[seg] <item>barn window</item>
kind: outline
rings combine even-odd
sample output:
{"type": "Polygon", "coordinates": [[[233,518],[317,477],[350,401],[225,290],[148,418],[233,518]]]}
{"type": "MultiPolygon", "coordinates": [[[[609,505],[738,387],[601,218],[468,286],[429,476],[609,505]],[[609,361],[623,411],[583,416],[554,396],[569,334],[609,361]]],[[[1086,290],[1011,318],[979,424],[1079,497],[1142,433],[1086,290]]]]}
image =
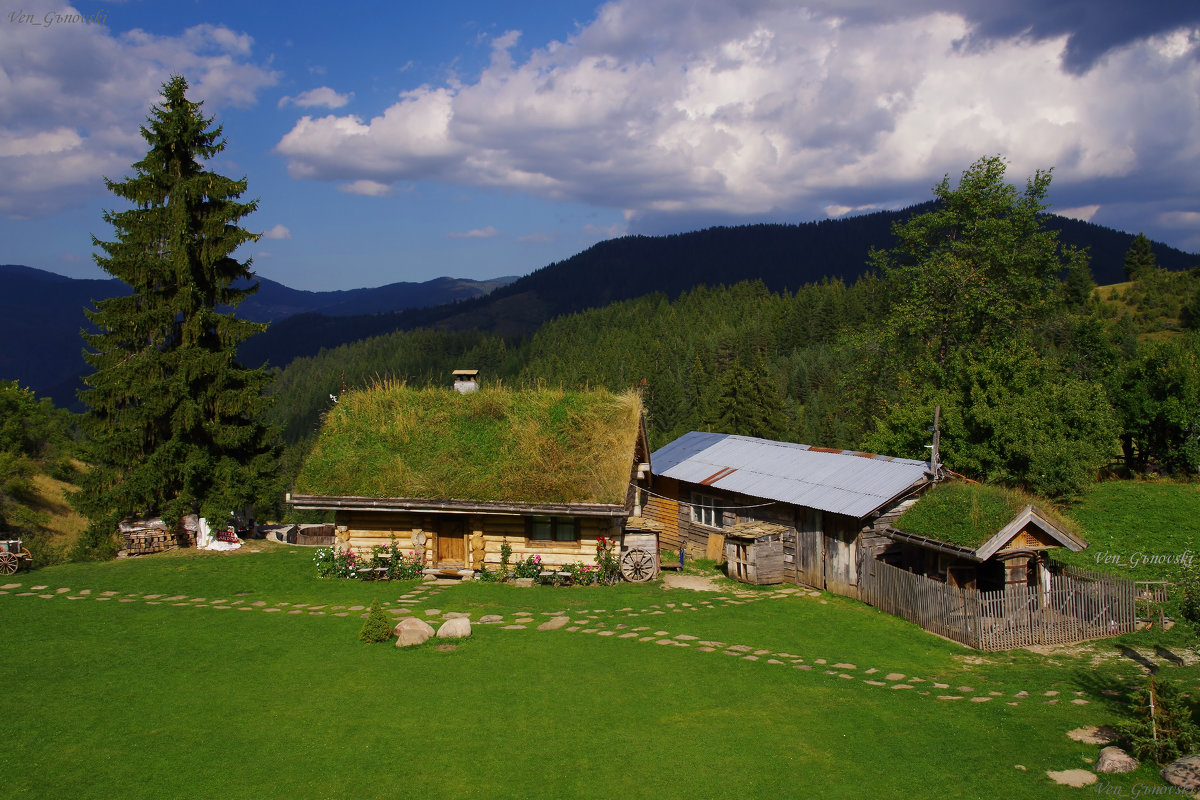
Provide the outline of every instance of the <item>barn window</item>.
{"type": "Polygon", "coordinates": [[[532,540],[551,541],[574,541],[579,538],[580,520],[573,518],[545,517],[526,517],[527,538],[532,540]]]}
{"type": "Polygon", "coordinates": [[[691,518],[693,522],[707,526],[719,528],[723,527],[723,523],[720,498],[708,495],[692,493],[691,518]]]}

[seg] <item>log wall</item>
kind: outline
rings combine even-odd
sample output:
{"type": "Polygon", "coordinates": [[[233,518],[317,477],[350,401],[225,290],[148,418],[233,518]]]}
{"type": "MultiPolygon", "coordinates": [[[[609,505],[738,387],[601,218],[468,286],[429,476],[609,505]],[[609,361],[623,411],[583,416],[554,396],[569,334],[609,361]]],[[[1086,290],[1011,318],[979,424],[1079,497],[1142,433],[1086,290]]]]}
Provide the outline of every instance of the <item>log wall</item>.
{"type": "Polygon", "coordinates": [[[338,545],[366,555],[377,545],[387,546],[393,538],[403,552],[424,552],[427,564],[437,566],[437,537],[439,530],[466,519],[465,568],[478,569],[482,564],[493,570],[500,567],[502,545],[507,544],[513,549],[510,563],[538,554],[547,566],[560,566],[577,562],[594,563],[596,555],[596,538],[602,535],[610,538],[620,531],[621,520],[617,518],[581,518],[579,539],[572,541],[527,539],[525,517],[516,515],[478,514],[455,515],[406,512],[338,511],[336,537],[338,545]]]}

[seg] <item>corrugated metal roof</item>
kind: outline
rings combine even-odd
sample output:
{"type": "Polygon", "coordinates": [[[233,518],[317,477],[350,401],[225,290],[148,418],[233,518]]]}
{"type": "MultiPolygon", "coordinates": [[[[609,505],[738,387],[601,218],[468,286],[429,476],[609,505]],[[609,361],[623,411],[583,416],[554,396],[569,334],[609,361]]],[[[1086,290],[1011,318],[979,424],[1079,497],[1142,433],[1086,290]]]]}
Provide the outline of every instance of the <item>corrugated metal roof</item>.
{"type": "Polygon", "coordinates": [[[651,457],[653,474],[739,493],[861,518],[876,510],[915,484],[927,479],[927,462],[849,451],[834,451],[797,444],[726,434],[691,432],[654,452],[651,457]]]}

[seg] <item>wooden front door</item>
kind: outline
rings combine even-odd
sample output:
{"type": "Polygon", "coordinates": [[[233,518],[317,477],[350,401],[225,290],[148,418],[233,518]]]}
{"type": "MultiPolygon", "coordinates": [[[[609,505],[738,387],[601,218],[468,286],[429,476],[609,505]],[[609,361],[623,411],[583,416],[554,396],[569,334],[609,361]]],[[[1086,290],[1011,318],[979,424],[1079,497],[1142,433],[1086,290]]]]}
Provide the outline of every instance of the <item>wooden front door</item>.
{"type": "Polygon", "coordinates": [[[437,557],[436,567],[464,567],[466,563],[465,556],[466,551],[465,542],[467,525],[465,520],[452,518],[438,520],[436,549],[437,557]]]}
{"type": "Polygon", "coordinates": [[[794,564],[796,581],[820,589],[825,588],[824,564],[825,549],[823,539],[823,516],[820,510],[808,508],[802,508],[797,510],[794,564]]]}
{"type": "Polygon", "coordinates": [[[832,592],[850,597],[857,597],[857,521],[848,517],[830,514],[825,516],[825,588],[832,592]]]}

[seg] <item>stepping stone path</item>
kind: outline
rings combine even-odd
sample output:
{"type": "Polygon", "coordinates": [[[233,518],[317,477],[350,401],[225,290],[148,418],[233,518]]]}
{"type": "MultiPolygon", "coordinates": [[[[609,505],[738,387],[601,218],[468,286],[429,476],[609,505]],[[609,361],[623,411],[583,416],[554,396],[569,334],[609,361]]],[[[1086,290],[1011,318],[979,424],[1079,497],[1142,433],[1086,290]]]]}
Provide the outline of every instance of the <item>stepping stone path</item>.
{"type": "MultiPolygon", "coordinates": [[[[691,603],[653,604],[638,610],[628,607],[610,611],[603,609],[574,612],[582,618],[573,620],[566,610],[538,612],[544,619],[535,627],[540,631],[584,632],[599,636],[656,643],[661,646],[692,647],[700,653],[719,652],[755,663],[766,657],[766,664],[785,665],[787,658],[796,670],[812,671],[813,667],[799,655],[699,638],[690,634],[658,630],[651,632],[648,626],[631,627],[613,622],[601,615],[664,615],[663,604],[670,612],[695,611],[746,604],[768,599],[802,598],[821,598],[820,592],[788,588],[769,595],[755,596],[739,593],[734,597],[699,600],[699,606],[691,603]]],[[[96,601],[143,602],[150,605],[168,604],[180,607],[228,609],[297,615],[347,617],[353,612],[366,612],[363,605],[351,606],[280,602],[268,607],[267,601],[215,600],[210,603],[206,598],[132,592],[120,598],[120,592],[111,590],[95,593],[90,589],[56,588],[53,593],[36,594],[51,587],[39,584],[14,596],[37,596],[48,600],[63,594],[73,601],[94,597],[96,601]]],[[[872,667],[856,675],[850,673],[859,670],[857,664],[837,661],[823,673],[845,680],[861,680],[867,685],[895,690],[912,690],[926,679],[897,672],[886,672],[879,681],[880,668],[872,667]]],[[[400,605],[387,611],[394,616],[410,615],[416,611],[411,605],[427,602],[445,589],[437,583],[417,587],[393,601],[384,601],[383,606],[400,605]]],[[[535,625],[533,612],[514,612],[510,624],[504,625],[505,617],[498,614],[481,615],[477,624],[498,625],[501,630],[525,630],[535,625]]],[[[968,699],[974,703],[985,703],[1005,694],[995,690],[977,696],[972,686],[957,686],[957,694],[934,694],[928,691],[917,692],[944,702],[968,699]]],[[[426,617],[442,616],[444,620],[469,619],[469,614],[429,608],[422,613],[426,617]]],[[[1006,705],[1017,706],[1031,695],[1028,690],[1014,692],[1006,705]]],[[[1057,705],[1059,690],[1047,690],[1041,693],[1044,705],[1057,705]]],[[[1090,705],[1083,691],[1074,691],[1070,704],[1078,706],[1090,705]]],[[[0,595],[22,587],[21,582],[0,585],[0,595]]],[[[934,690],[950,689],[949,683],[930,682],[934,690]]],[[[823,667],[830,663],[824,658],[815,658],[812,663],[823,667]]],[[[1116,696],[1121,693],[1105,688],[1104,695],[1116,696]]],[[[1085,770],[1075,770],[1085,774],[1095,776],[1085,770]]]]}

